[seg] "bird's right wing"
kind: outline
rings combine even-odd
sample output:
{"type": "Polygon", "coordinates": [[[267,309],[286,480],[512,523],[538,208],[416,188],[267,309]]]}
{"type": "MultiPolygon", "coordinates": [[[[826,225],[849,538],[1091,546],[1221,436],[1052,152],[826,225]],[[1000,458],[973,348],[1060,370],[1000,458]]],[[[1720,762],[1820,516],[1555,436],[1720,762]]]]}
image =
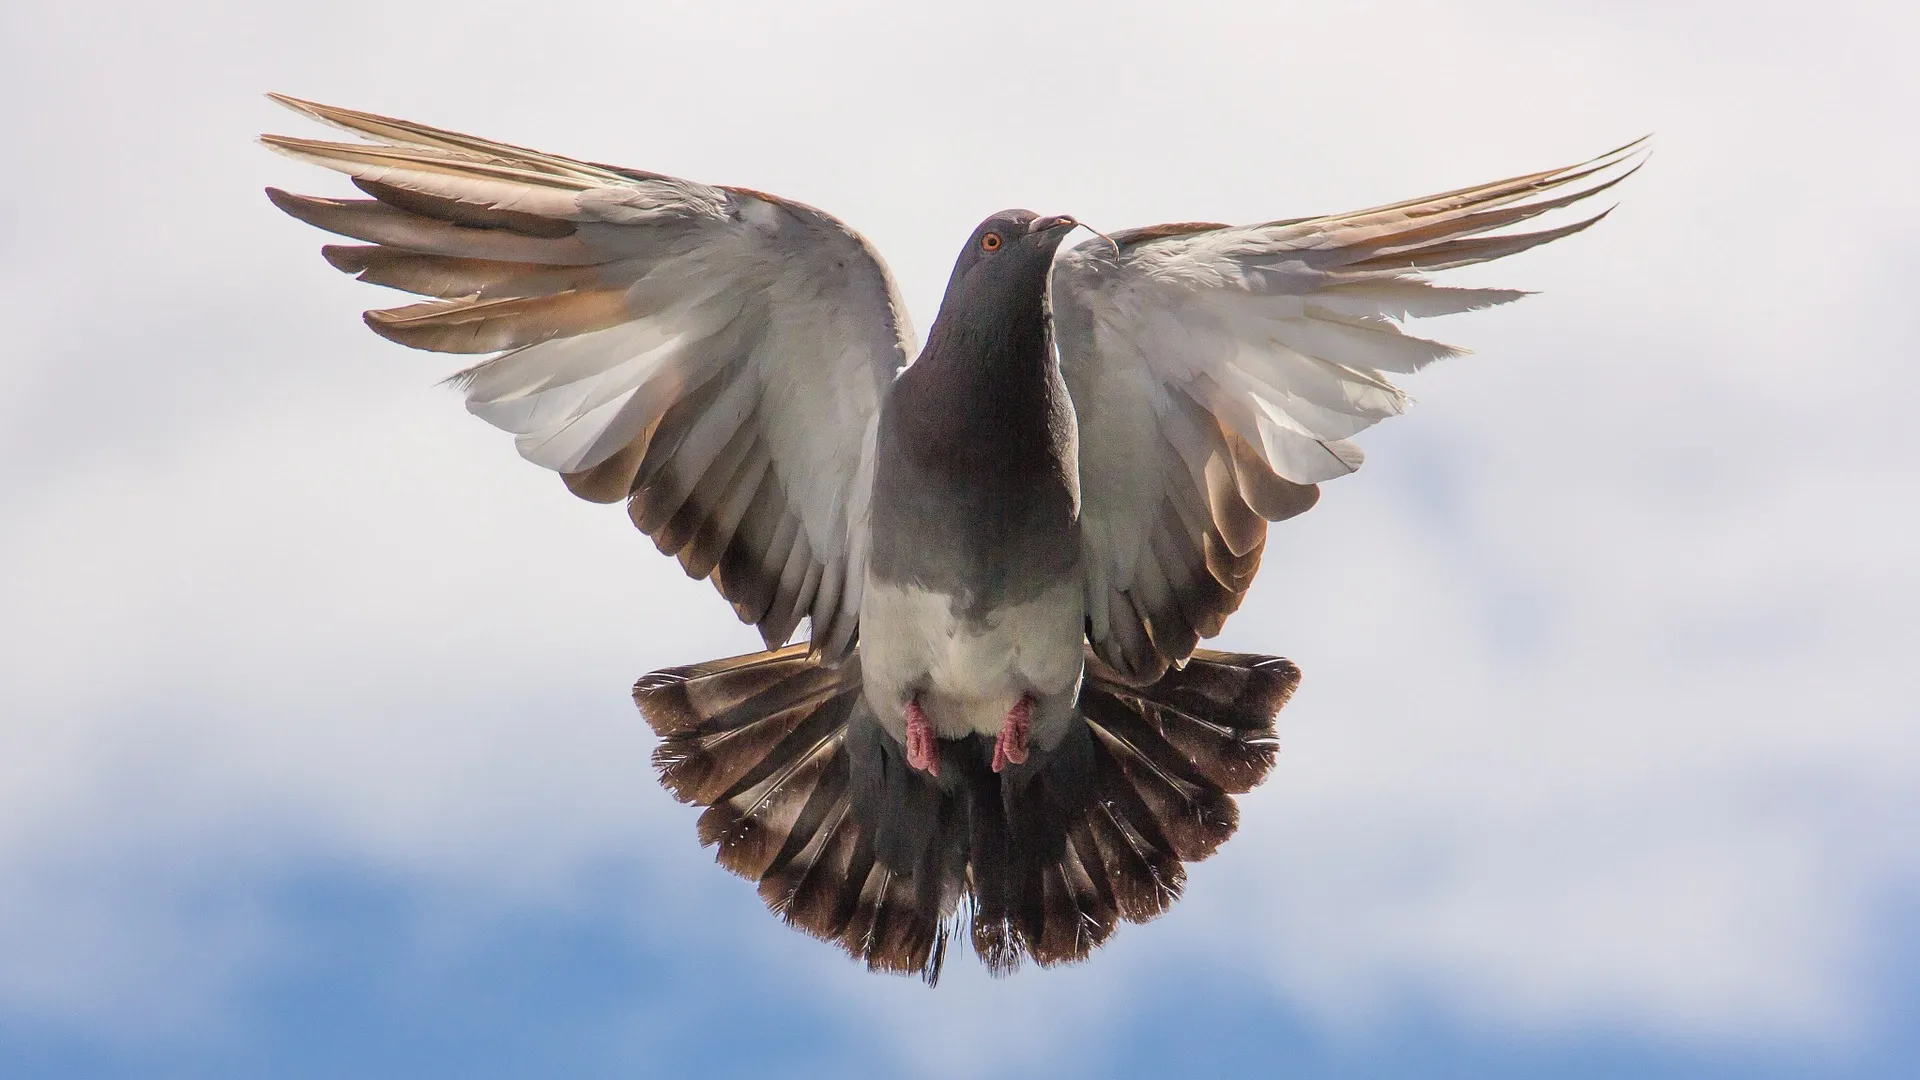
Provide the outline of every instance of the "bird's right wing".
{"type": "Polygon", "coordinates": [[[1423,273],[1497,259],[1585,229],[1603,214],[1552,229],[1515,234],[1496,231],[1603,192],[1638,167],[1641,142],[1583,163],[1362,211],[1241,227],[1211,224],[1165,225],[1084,242],[1057,260],[1050,285],[1052,324],[1061,367],[1077,414],[1089,637],[1096,654],[1126,681],[1150,681],[1189,655],[1199,639],[1216,634],[1248,589],[1264,543],[1266,524],[1303,512],[1317,500],[1317,483],[1350,473],[1362,460],[1350,437],[1410,403],[1387,375],[1414,371],[1458,350],[1401,332],[1399,321],[1504,303],[1525,294],[1514,290],[1450,288],[1429,284],[1423,273]]]}
{"type": "Polygon", "coordinates": [[[282,104],[370,141],[346,144],[270,135],[262,140],[276,151],[347,174],[371,200],[320,199],[268,189],[274,204],[300,220],[365,243],[322,248],[329,263],[361,279],[434,299],[365,314],[373,331],[409,347],[452,353],[500,353],[454,377],[474,414],[514,435],[522,457],[563,475],[574,493],[597,502],[627,500],[633,522],[696,578],[710,577],[744,622],[757,625],[770,647],[784,644],[804,617],[811,620],[814,649],[831,658],[845,654],[854,639],[864,581],[874,432],[880,392],[915,349],[897,289],[879,257],[860,236],[821,211],[763,194],[581,162],[404,121],[275,96],[282,104]]]}

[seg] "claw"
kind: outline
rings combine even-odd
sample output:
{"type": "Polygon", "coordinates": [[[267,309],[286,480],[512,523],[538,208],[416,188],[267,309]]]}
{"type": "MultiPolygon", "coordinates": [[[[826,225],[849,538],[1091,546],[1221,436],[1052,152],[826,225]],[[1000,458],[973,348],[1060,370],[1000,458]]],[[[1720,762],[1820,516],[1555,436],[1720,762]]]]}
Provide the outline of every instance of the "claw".
{"type": "Polygon", "coordinates": [[[1002,772],[1010,764],[1019,764],[1027,761],[1033,697],[1023,694],[1009,713],[996,741],[992,765],[993,772],[1002,772]]]}
{"type": "Polygon", "coordinates": [[[933,776],[939,776],[939,750],[933,730],[916,697],[909,700],[906,707],[907,727],[906,745],[908,762],[911,767],[924,771],[933,776]]]}

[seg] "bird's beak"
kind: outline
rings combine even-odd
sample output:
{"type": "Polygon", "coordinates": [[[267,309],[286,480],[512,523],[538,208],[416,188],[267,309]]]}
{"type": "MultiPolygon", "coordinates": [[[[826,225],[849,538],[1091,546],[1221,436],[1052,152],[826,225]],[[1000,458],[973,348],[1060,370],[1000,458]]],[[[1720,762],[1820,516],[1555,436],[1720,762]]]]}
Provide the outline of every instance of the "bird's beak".
{"type": "Polygon", "coordinates": [[[1073,217],[1066,215],[1050,215],[1035,218],[1030,224],[1028,230],[1030,234],[1036,234],[1058,228],[1071,228],[1077,226],[1078,222],[1073,217]]]}

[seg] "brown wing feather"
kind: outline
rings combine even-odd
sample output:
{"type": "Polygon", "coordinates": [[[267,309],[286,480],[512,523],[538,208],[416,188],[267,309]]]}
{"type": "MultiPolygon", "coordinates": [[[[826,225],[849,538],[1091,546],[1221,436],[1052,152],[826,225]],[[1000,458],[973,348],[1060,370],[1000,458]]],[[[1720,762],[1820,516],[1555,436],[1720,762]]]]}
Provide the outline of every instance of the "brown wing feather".
{"type": "Polygon", "coordinates": [[[325,246],[328,263],[365,281],[432,298],[427,302],[371,311],[364,318],[377,334],[410,347],[457,354],[500,354],[454,377],[475,414],[516,434],[523,456],[563,474],[570,491],[596,502],[628,501],[632,520],[692,576],[708,578],[770,646],[782,644],[809,617],[824,651],[843,655],[855,636],[863,547],[856,534],[867,423],[884,382],[907,358],[909,347],[891,280],[866,242],[825,214],[775,197],[587,163],[412,122],[273,95],[283,105],[372,141],[349,143],[266,135],[263,143],[294,158],[347,174],[367,199],[316,198],[269,188],[272,203],[297,219],[362,243],[325,246]],[[715,415],[707,407],[740,401],[720,395],[719,380],[758,398],[756,408],[715,415]]]}

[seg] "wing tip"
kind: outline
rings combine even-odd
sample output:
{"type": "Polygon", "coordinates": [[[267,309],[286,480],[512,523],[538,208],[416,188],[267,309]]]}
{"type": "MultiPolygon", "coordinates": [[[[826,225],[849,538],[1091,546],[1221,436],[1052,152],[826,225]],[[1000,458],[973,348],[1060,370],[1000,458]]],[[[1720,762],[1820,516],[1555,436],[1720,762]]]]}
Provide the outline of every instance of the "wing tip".
{"type": "Polygon", "coordinates": [[[256,136],[256,141],[272,151],[290,156],[295,156],[291,144],[296,141],[292,137],[269,133],[261,133],[256,136]]]}
{"type": "Polygon", "coordinates": [[[262,133],[256,136],[256,142],[271,151],[304,163],[340,172],[351,172],[351,166],[342,166],[341,155],[374,150],[378,148],[369,144],[338,143],[270,133],[262,133]]]}
{"type": "Polygon", "coordinates": [[[334,268],[344,273],[356,275],[366,271],[371,263],[371,256],[379,250],[378,245],[353,245],[325,244],[320,248],[323,259],[334,268]]]}
{"type": "Polygon", "coordinates": [[[363,138],[370,134],[364,125],[368,122],[376,123],[398,123],[390,118],[325,104],[273,91],[266,91],[265,96],[273,102],[320,123],[350,132],[363,138]]]}
{"type": "Polygon", "coordinates": [[[1361,468],[1365,460],[1365,453],[1358,444],[1346,439],[1337,440],[1319,440],[1320,445],[1344,470],[1343,475],[1351,475],[1361,468]]]}
{"type": "Polygon", "coordinates": [[[403,309],[371,309],[362,312],[362,323],[375,334],[387,340],[409,348],[448,352],[459,351],[454,349],[432,348],[423,344],[420,336],[409,323],[410,319],[419,316],[409,314],[403,309]]]}
{"type": "Polygon", "coordinates": [[[301,216],[298,211],[302,208],[304,197],[297,195],[286,190],[275,186],[268,186],[263,189],[266,196],[272,204],[281,211],[297,218],[301,216]]]}
{"type": "Polygon", "coordinates": [[[321,107],[316,103],[276,91],[267,91],[263,94],[269,101],[294,111],[309,115],[321,107]]]}
{"type": "Polygon", "coordinates": [[[1649,132],[1626,143],[1580,162],[1566,166],[1549,174],[1549,187],[1606,171],[1624,165],[1630,165],[1623,174],[1595,187],[1593,191],[1603,190],[1636,171],[1651,157],[1653,133],[1649,132]]]}

